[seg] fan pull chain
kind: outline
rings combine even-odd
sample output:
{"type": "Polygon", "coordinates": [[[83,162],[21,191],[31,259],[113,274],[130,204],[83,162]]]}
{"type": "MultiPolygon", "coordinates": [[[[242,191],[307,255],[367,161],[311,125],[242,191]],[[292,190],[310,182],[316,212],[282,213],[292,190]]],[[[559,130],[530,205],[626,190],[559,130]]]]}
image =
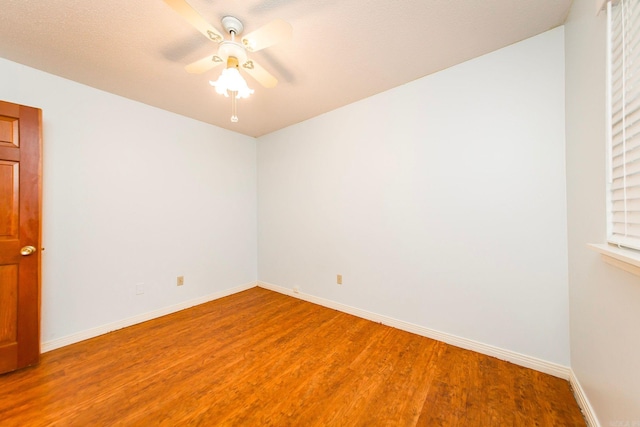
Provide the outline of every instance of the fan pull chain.
{"type": "Polygon", "coordinates": [[[232,91],[231,94],[231,99],[232,111],[231,122],[235,123],[238,122],[237,109],[237,91],[232,91]]]}

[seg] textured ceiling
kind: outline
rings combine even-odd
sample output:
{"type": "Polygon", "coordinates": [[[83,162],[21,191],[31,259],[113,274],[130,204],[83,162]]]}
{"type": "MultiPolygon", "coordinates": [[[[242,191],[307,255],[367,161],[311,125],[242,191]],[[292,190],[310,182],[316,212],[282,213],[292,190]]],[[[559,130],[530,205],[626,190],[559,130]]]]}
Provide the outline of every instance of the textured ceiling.
{"type": "Polygon", "coordinates": [[[220,75],[221,67],[200,75],[185,73],[184,66],[217,50],[217,45],[203,36],[161,0],[0,0],[0,56],[87,85],[251,136],[263,135],[514,43],[563,24],[572,0],[236,0],[232,1],[188,0],[192,7],[223,33],[220,20],[225,15],[234,15],[244,22],[246,34],[277,18],[283,19],[293,26],[293,39],[249,55],[280,81],[274,89],[265,89],[245,74],[245,78],[256,93],[238,103],[239,123],[230,122],[230,100],[216,94],[208,82],[220,75]]]}

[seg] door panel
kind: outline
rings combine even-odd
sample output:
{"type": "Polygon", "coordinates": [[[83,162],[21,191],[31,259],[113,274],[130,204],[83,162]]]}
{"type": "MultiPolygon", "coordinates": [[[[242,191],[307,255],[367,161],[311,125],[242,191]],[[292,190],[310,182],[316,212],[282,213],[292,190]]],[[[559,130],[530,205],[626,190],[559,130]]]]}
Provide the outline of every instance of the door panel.
{"type": "Polygon", "coordinates": [[[18,300],[17,296],[18,282],[18,270],[16,265],[4,265],[0,267],[0,372],[11,370],[13,365],[17,364],[17,318],[18,300]]]}
{"type": "Polygon", "coordinates": [[[15,162],[0,160],[0,239],[18,239],[19,210],[19,163],[15,162]]]}
{"type": "Polygon", "coordinates": [[[14,117],[0,117],[0,146],[17,147],[19,146],[19,120],[14,117]]]}
{"type": "Polygon", "coordinates": [[[0,373],[10,371],[37,363],[40,352],[40,291],[41,157],[41,110],[0,101],[0,373]],[[21,255],[21,247],[32,246],[37,249],[33,254],[21,255]]]}

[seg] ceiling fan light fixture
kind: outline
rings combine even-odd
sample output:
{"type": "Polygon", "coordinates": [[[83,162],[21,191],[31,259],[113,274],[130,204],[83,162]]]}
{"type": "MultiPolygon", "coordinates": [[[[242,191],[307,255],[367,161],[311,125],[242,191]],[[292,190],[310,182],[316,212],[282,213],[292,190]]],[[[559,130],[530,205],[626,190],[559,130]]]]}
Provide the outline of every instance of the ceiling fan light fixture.
{"type": "Polygon", "coordinates": [[[238,121],[237,112],[237,99],[242,98],[247,98],[254,93],[254,90],[249,88],[245,80],[243,79],[238,70],[239,63],[237,58],[233,57],[229,57],[227,61],[227,66],[216,81],[210,81],[209,83],[214,86],[217,93],[227,97],[231,96],[232,100],[232,112],[231,121],[235,123],[238,121]]]}
{"type": "Polygon", "coordinates": [[[227,68],[224,69],[216,81],[210,81],[210,84],[215,87],[217,93],[228,97],[232,92],[237,92],[237,98],[247,98],[254,93],[254,90],[249,88],[245,80],[240,74],[238,70],[238,60],[233,57],[229,57],[227,64],[227,68]]]}

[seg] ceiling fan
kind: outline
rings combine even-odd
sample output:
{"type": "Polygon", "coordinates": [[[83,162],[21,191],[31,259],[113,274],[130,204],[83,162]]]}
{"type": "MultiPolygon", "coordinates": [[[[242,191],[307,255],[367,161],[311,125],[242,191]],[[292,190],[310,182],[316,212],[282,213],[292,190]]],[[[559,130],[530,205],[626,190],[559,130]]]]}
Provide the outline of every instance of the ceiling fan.
{"type": "Polygon", "coordinates": [[[186,71],[192,73],[203,73],[225,63],[226,67],[217,82],[210,81],[218,93],[232,97],[232,121],[237,122],[236,105],[236,98],[244,98],[253,93],[239,73],[240,68],[266,88],[274,88],[278,82],[276,78],[253,59],[248,59],[247,52],[255,52],[291,38],[292,28],[290,24],[282,20],[275,20],[261,27],[242,37],[240,42],[236,41],[236,37],[242,34],[244,27],[240,20],[232,16],[224,16],[221,21],[224,31],[229,34],[230,39],[226,40],[220,31],[210,24],[184,0],[163,0],[169,6],[210,40],[220,45],[216,54],[209,55],[186,66],[186,71]]]}

